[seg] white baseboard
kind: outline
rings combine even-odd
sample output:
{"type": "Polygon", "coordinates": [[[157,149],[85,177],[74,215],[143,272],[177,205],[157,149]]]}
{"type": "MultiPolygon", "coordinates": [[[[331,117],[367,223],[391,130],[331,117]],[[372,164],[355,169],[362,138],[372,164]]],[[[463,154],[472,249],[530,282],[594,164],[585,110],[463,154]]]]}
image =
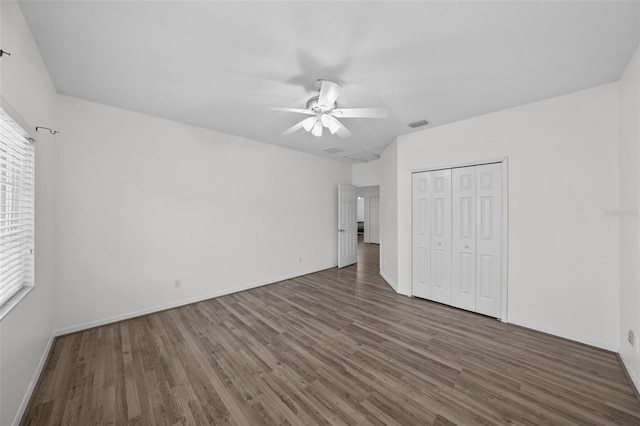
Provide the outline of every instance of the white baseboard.
{"type": "Polygon", "coordinates": [[[31,382],[29,385],[12,423],[13,426],[18,426],[26,410],[28,404],[34,391],[43,370],[53,344],[55,337],[53,333],[48,341],[48,342],[42,355],[31,382]]]}
{"type": "Polygon", "coordinates": [[[398,292],[397,288],[397,284],[393,283],[385,274],[381,269],[379,272],[379,274],[384,280],[396,293],[398,292]]]}
{"type": "Polygon", "coordinates": [[[306,272],[289,275],[264,282],[254,283],[244,286],[228,290],[212,293],[162,305],[150,307],[135,311],[117,315],[80,324],[55,330],[53,332],[54,337],[60,336],[104,325],[137,317],[161,311],[191,304],[222,296],[252,289],[302,276],[332,268],[338,265],[333,265],[306,272]]]}
{"type": "Polygon", "coordinates": [[[631,367],[629,362],[626,358],[622,352],[619,352],[619,356],[622,361],[624,367],[637,391],[640,395],[640,379],[636,373],[631,367]]]}
{"type": "Polygon", "coordinates": [[[542,326],[510,317],[509,317],[506,322],[552,335],[574,341],[602,349],[617,353],[619,349],[617,345],[608,344],[603,342],[582,336],[579,336],[568,333],[552,328],[542,326]]]}

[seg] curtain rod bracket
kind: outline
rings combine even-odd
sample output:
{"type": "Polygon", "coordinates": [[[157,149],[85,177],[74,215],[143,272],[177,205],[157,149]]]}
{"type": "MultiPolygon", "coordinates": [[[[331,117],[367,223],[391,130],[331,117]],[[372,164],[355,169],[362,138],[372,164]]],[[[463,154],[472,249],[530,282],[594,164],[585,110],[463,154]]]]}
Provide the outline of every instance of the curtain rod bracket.
{"type": "Polygon", "coordinates": [[[49,131],[51,135],[59,134],[59,131],[51,129],[51,128],[46,127],[36,126],[36,132],[40,129],[48,130],[49,131]]]}
{"type": "Polygon", "coordinates": [[[11,56],[11,53],[8,52],[0,49],[0,57],[4,55],[11,56]]]}

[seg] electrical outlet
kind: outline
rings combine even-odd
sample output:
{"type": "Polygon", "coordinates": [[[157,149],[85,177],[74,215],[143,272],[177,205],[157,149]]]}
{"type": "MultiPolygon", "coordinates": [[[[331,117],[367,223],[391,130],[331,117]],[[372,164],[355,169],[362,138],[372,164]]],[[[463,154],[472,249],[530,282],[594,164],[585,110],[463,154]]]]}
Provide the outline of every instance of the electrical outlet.
{"type": "Polygon", "coordinates": [[[635,336],[633,330],[629,330],[628,333],[628,341],[631,346],[635,348],[636,347],[635,336]]]}
{"type": "Polygon", "coordinates": [[[174,288],[180,288],[182,285],[182,283],[180,279],[174,281],[174,288]]]}
{"type": "Polygon", "coordinates": [[[301,263],[303,262],[303,258],[302,257],[298,257],[298,263],[302,264],[301,263]]]}

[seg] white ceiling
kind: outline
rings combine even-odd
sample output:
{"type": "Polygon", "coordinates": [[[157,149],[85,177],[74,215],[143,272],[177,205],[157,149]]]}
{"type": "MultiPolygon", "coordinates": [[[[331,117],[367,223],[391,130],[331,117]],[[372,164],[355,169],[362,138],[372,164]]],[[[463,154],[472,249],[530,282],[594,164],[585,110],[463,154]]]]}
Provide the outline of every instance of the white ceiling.
{"type": "Polygon", "coordinates": [[[349,152],[364,150],[379,154],[396,136],[414,131],[406,124],[423,118],[436,126],[617,80],[639,43],[639,1],[457,2],[419,2],[413,1],[355,2],[124,1],[24,1],[20,4],[56,87],[60,93],[333,158],[319,150],[333,145],[349,152]],[[265,105],[304,108],[306,100],[315,93],[313,82],[321,77],[344,85],[338,103],[342,107],[387,107],[390,113],[386,119],[341,119],[354,135],[344,140],[325,132],[320,139],[302,131],[287,137],[280,133],[306,116],[263,109],[265,105]]]}

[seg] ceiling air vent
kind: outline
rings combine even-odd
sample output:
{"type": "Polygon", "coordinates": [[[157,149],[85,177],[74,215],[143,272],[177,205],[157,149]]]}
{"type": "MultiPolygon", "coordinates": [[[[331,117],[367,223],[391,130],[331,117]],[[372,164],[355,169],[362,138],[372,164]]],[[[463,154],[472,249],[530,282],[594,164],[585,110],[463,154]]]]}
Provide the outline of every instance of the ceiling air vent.
{"type": "Polygon", "coordinates": [[[419,120],[414,122],[408,123],[408,126],[412,128],[415,128],[423,126],[428,125],[428,122],[425,120],[419,120]]]}
{"type": "Polygon", "coordinates": [[[332,146],[322,149],[321,151],[332,154],[334,154],[345,151],[343,149],[336,147],[332,146]]]}
{"type": "Polygon", "coordinates": [[[366,162],[379,159],[381,157],[380,156],[369,152],[363,151],[359,151],[357,152],[349,153],[340,155],[341,157],[350,159],[355,161],[362,162],[366,162]]]}

